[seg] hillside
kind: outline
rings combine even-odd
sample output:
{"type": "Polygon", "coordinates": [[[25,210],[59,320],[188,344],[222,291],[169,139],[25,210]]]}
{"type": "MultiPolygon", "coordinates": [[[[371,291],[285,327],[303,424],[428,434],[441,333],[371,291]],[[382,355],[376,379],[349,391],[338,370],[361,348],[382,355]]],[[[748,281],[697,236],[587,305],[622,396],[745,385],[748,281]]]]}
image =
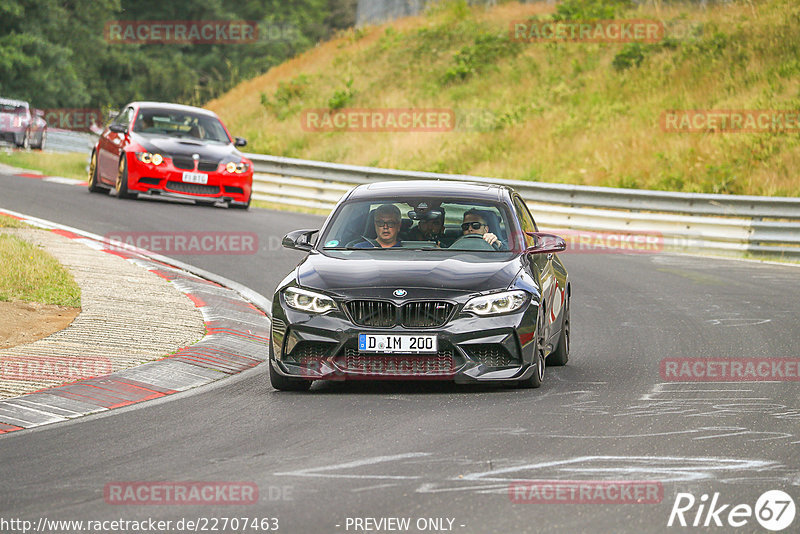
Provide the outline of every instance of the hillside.
{"type": "Polygon", "coordinates": [[[235,134],[247,137],[253,152],[352,164],[554,182],[685,191],[800,196],[800,133],[794,132],[738,133],[663,131],[661,117],[666,110],[795,110],[800,108],[800,7],[795,0],[771,0],[709,5],[708,9],[683,5],[635,7],[584,0],[568,0],[556,9],[554,5],[506,3],[488,10],[457,1],[446,2],[422,16],[349,31],[239,86],[206,105],[220,114],[235,134]],[[667,36],[655,43],[516,42],[509,39],[511,21],[547,21],[554,16],[563,20],[600,19],[648,19],[662,22],[667,36]],[[456,127],[445,131],[418,132],[309,131],[306,111],[322,108],[403,108],[452,110],[456,127]]]}

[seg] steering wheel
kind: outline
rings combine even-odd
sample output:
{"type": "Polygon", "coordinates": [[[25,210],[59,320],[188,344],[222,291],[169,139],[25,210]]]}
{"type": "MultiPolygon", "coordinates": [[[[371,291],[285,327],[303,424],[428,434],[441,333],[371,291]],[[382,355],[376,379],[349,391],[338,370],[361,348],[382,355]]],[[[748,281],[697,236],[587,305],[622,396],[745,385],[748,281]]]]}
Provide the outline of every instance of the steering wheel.
{"type": "Polygon", "coordinates": [[[472,240],[475,242],[469,243],[468,247],[461,250],[499,250],[499,240],[493,245],[491,245],[483,239],[483,235],[479,234],[466,234],[457,239],[448,249],[459,249],[458,245],[463,242],[465,245],[467,240],[472,240]],[[477,239],[481,242],[475,241],[477,239]]]}
{"type": "Polygon", "coordinates": [[[345,246],[349,248],[353,246],[364,241],[368,242],[369,243],[375,248],[380,248],[380,245],[374,240],[365,236],[361,235],[362,240],[358,240],[358,239],[351,241],[345,246]]]}

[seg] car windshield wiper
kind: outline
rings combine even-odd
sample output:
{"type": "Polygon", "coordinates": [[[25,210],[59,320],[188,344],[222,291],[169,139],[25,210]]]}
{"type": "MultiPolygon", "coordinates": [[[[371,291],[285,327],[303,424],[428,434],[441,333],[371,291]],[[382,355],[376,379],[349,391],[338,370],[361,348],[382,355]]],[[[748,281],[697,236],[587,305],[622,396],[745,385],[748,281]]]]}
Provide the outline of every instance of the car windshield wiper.
{"type": "MultiPolygon", "coordinates": [[[[391,249],[400,250],[404,250],[402,247],[386,247],[388,248],[380,247],[359,247],[351,246],[349,247],[323,247],[323,250],[358,250],[362,251],[379,250],[393,250],[391,249]]],[[[409,250],[411,249],[404,249],[409,250]]]]}

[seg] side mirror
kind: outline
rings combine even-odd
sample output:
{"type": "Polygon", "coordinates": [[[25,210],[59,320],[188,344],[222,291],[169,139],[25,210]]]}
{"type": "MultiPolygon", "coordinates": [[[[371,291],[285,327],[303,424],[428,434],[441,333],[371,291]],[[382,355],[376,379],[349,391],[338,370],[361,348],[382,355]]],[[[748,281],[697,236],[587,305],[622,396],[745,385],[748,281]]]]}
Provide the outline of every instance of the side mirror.
{"type": "Polygon", "coordinates": [[[308,251],[312,250],[313,246],[310,242],[311,236],[320,231],[316,229],[312,230],[298,230],[290,232],[283,237],[282,246],[288,248],[304,251],[308,251]]]}
{"type": "Polygon", "coordinates": [[[239,147],[243,147],[247,145],[247,141],[245,138],[239,137],[235,137],[234,144],[234,146],[239,147]]]}
{"type": "Polygon", "coordinates": [[[566,250],[566,243],[564,239],[556,235],[538,232],[524,232],[528,235],[534,237],[535,241],[534,245],[526,249],[524,253],[531,254],[536,254],[560,252],[566,250]]]}
{"type": "Polygon", "coordinates": [[[110,131],[117,133],[124,133],[127,131],[127,127],[121,124],[113,123],[109,126],[110,131]]]}

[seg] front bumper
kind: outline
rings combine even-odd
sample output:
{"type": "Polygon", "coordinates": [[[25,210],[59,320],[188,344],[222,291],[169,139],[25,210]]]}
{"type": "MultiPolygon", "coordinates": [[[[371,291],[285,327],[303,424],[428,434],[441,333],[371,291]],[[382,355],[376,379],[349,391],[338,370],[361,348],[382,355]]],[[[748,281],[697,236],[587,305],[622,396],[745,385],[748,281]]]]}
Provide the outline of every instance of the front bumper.
{"type": "Polygon", "coordinates": [[[0,131],[0,139],[10,143],[21,145],[25,134],[25,129],[8,129],[6,130],[0,131]]]}
{"type": "Polygon", "coordinates": [[[521,311],[503,316],[477,317],[470,314],[460,314],[460,304],[454,316],[442,327],[413,329],[400,326],[389,328],[374,328],[357,326],[341,311],[320,315],[305,314],[285,307],[280,296],[276,295],[273,306],[270,364],[277,373],[289,377],[313,380],[445,380],[460,383],[493,382],[516,382],[533,375],[534,335],[538,307],[530,304],[521,311]],[[438,352],[430,354],[379,354],[358,352],[358,334],[435,334],[438,339],[438,352]]]}
{"type": "Polygon", "coordinates": [[[207,184],[196,184],[183,182],[183,172],[196,172],[174,167],[168,157],[158,166],[141,162],[132,154],[128,155],[128,189],[130,193],[140,193],[199,201],[216,202],[227,202],[245,205],[249,201],[252,189],[252,170],[246,173],[236,174],[218,170],[210,172],[204,172],[207,176],[207,184]]]}

